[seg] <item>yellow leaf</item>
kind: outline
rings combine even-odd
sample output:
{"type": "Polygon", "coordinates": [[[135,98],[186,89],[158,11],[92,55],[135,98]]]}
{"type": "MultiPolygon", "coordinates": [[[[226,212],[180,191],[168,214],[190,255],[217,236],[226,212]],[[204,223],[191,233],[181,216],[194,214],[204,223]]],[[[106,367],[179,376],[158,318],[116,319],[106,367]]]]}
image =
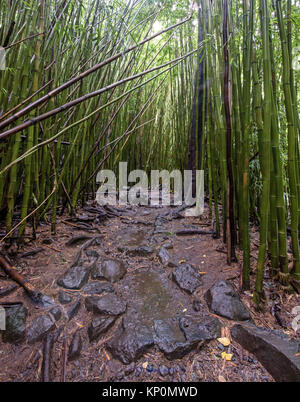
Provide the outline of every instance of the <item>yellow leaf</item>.
{"type": "Polygon", "coordinates": [[[221,356],[223,356],[221,357],[227,361],[231,361],[232,357],[232,354],[227,354],[226,352],[222,352],[221,356]]]}
{"type": "Polygon", "coordinates": [[[183,259],[184,260],[180,260],[179,263],[180,264],[185,263],[187,261],[183,259]]]}
{"type": "Polygon", "coordinates": [[[223,344],[222,345],[226,347],[230,345],[231,342],[229,338],[225,337],[221,337],[223,338],[219,338],[217,339],[219,343],[223,344]]]}

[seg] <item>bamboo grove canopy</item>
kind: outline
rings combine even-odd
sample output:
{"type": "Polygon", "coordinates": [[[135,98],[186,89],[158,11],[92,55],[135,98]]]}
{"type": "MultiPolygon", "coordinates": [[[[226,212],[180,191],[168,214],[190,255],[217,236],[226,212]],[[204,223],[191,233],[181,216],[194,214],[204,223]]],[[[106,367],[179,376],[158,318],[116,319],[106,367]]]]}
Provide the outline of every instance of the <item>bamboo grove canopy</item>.
{"type": "Polygon", "coordinates": [[[6,68],[0,71],[0,217],[3,223],[2,241],[24,240],[29,232],[34,236],[36,227],[41,221],[50,219],[53,233],[56,229],[57,213],[74,212],[79,204],[95,196],[97,172],[102,168],[115,169],[119,161],[128,161],[130,169],[203,169],[205,173],[205,188],[209,201],[209,209],[218,236],[222,236],[227,245],[227,263],[235,261],[237,246],[243,251],[242,282],[244,290],[250,288],[250,272],[256,270],[256,303],[263,298],[263,281],[266,262],[270,261],[276,279],[288,290],[300,283],[299,231],[300,227],[299,85],[300,75],[300,2],[296,0],[202,0],[193,1],[147,0],[46,0],[0,0],[0,44],[5,52],[6,68]],[[250,266],[250,228],[256,224],[260,231],[259,255],[256,266],[250,266]]]}

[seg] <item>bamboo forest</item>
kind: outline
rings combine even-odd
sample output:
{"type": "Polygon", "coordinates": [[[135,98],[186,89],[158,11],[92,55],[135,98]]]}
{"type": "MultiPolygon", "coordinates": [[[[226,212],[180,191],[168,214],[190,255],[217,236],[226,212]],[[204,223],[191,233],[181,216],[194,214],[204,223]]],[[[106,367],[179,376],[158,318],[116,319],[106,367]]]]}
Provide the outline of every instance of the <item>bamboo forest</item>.
{"type": "Polygon", "coordinates": [[[199,383],[206,382],[300,382],[300,0],[0,0],[0,382],[97,382],[101,397],[149,397],[199,396],[199,383]],[[148,382],[157,384],[154,388],[145,388],[148,382]]]}

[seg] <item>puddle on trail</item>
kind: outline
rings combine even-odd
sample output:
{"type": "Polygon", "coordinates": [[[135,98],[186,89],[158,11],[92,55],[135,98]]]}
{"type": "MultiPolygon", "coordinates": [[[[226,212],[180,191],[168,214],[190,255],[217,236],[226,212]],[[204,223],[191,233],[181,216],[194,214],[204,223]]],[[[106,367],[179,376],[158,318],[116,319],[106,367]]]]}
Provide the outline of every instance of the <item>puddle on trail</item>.
{"type": "Polygon", "coordinates": [[[154,320],[163,320],[173,318],[182,313],[182,310],[190,304],[190,302],[184,294],[177,289],[175,284],[167,278],[166,273],[161,273],[153,269],[145,270],[143,269],[135,272],[124,284],[128,289],[128,306],[130,310],[131,306],[137,313],[137,318],[146,324],[149,328],[153,328],[153,324],[154,320]]]}
{"type": "Polygon", "coordinates": [[[151,231],[147,232],[148,231],[141,229],[137,229],[139,230],[130,230],[132,231],[125,230],[120,233],[117,238],[117,239],[122,246],[129,247],[137,247],[146,245],[149,238],[149,232],[151,231]]]}

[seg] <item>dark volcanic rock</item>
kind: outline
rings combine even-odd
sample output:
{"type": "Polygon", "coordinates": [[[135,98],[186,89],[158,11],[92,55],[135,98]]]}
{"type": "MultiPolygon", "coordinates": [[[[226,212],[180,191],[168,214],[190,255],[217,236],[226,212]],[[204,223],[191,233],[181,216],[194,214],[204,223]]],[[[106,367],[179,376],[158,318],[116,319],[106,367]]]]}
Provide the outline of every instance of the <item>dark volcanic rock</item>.
{"type": "Polygon", "coordinates": [[[45,295],[40,292],[34,292],[31,294],[31,298],[37,306],[39,306],[43,308],[47,308],[56,305],[55,301],[50,298],[49,296],[45,295]]]}
{"type": "Polygon", "coordinates": [[[117,282],[118,281],[123,278],[127,271],[127,269],[124,263],[123,262],[116,259],[103,259],[101,258],[96,264],[92,271],[92,275],[93,279],[105,279],[113,283],[117,282]]]}
{"type": "Polygon", "coordinates": [[[119,297],[114,294],[107,294],[101,297],[95,296],[90,296],[86,297],[85,302],[86,307],[88,311],[92,311],[92,312],[100,314],[107,315],[117,316],[125,312],[126,308],[126,303],[122,301],[119,297]]]}
{"type": "Polygon", "coordinates": [[[21,302],[17,304],[9,305],[3,305],[5,311],[6,323],[6,330],[2,332],[2,342],[15,343],[24,339],[26,324],[27,310],[21,302]]]}
{"type": "Polygon", "coordinates": [[[107,332],[110,327],[112,327],[116,319],[116,317],[94,317],[88,329],[89,340],[91,341],[98,340],[98,339],[103,333],[107,332]]]}
{"type": "Polygon", "coordinates": [[[193,349],[197,345],[198,341],[190,341],[185,338],[184,334],[181,330],[177,319],[169,319],[165,320],[154,320],[154,329],[156,334],[155,341],[159,348],[165,355],[169,360],[177,359],[183,357],[193,349]]]}
{"type": "Polygon", "coordinates": [[[92,295],[97,294],[97,295],[101,294],[105,292],[109,293],[113,293],[114,292],[114,288],[113,285],[110,284],[105,282],[99,282],[98,281],[89,283],[85,286],[84,285],[83,291],[84,293],[92,295]]]}
{"type": "Polygon", "coordinates": [[[62,314],[61,310],[59,306],[57,306],[53,307],[50,311],[50,312],[56,321],[60,320],[60,319],[62,315],[62,314]]]}
{"type": "Polygon", "coordinates": [[[203,304],[202,304],[200,299],[196,299],[194,300],[193,301],[193,307],[194,311],[198,312],[202,310],[203,310],[204,307],[203,304]]]}
{"type": "Polygon", "coordinates": [[[198,342],[208,340],[216,339],[221,337],[221,323],[217,318],[209,316],[205,316],[198,321],[196,321],[189,317],[187,319],[186,317],[180,318],[179,323],[180,327],[184,334],[186,339],[191,342],[198,342]]]}
{"type": "Polygon", "coordinates": [[[239,296],[234,290],[231,284],[227,281],[219,281],[212,286],[205,294],[205,299],[211,312],[230,319],[237,321],[243,321],[251,319],[250,313],[246,308],[241,301],[239,296]]]}
{"type": "Polygon", "coordinates": [[[232,337],[244,348],[255,355],[261,363],[277,382],[300,382],[300,345],[296,340],[292,340],[281,331],[273,331],[268,329],[256,327],[255,325],[248,323],[246,324],[236,324],[231,330],[232,337]]]}
{"type": "Polygon", "coordinates": [[[152,254],[153,254],[154,250],[152,247],[145,246],[141,246],[127,251],[127,255],[134,257],[135,256],[139,256],[146,257],[152,254]]]}
{"type": "Polygon", "coordinates": [[[80,266],[76,266],[74,267],[70,267],[61,278],[57,281],[58,285],[68,289],[74,289],[78,290],[82,288],[87,282],[89,277],[90,268],[88,267],[80,266]]]}
{"type": "Polygon", "coordinates": [[[5,296],[6,296],[11,293],[18,288],[18,286],[14,284],[11,285],[5,288],[0,287],[0,298],[4,297],[5,296]]]}
{"type": "Polygon", "coordinates": [[[68,320],[70,320],[74,318],[77,314],[80,308],[81,302],[81,297],[79,296],[76,301],[72,304],[67,312],[68,320]]]}
{"type": "Polygon", "coordinates": [[[151,331],[143,324],[139,321],[130,320],[126,318],[124,318],[121,325],[119,327],[112,338],[106,344],[107,348],[112,354],[116,358],[120,360],[123,364],[129,364],[135,361],[141,357],[154,343],[151,331]]]}
{"type": "Polygon", "coordinates": [[[163,365],[159,367],[159,371],[160,375],[164,377],[168,375],[169,373],[169,368],[164,365],[163,365]]]}
{"type": "Polygon", "coordinates": [[[176,268],[173,272],[173,278],[174,280],[180,288],[187,292],[191,294],[200,286],[202,285],[201,276],[195,268],[188,264],[182,264],[176,268]]]}
{"type": "Polygon", "coordinates": [[[67,304],[71,302],[72,301],[72,297],[70,296],[65,292],[61,290],[60,290],[58,295],[58,299],[61,304],[67,304]]]}
{"type": "Polygon", "coordinates": [[[99,258],[99,255],[97,251],[95,250],[86,250],[86,253],[87,257],[98,258],[99,258]]]}
{"type": "Polygon", "coordinates": [[[68,360],[70,360],[71,361],[76,359],[79,358],[82,348],[82,339],[80,334],[80,330],[77,330],[74,335],[71,342],[69,349],[68,356],[68,360]]]}
{"type": "Polygon", "coordinates": [[[51,317],[47,315],[41,315],[36,318],[33,322],[29,328],[27,332],[27,338],[29,342],[29,343],[33,343],[42,339],[48,333],[56,327],[55,324],[55,320],[51,317]]]}
{"type": "Polygon", "coordinates": [[[164,265],[168,263],[171,258],[171,257],[167,250],[163,245],[159,250],[157,256],[158,254],[159,261],[164,265]]]}

